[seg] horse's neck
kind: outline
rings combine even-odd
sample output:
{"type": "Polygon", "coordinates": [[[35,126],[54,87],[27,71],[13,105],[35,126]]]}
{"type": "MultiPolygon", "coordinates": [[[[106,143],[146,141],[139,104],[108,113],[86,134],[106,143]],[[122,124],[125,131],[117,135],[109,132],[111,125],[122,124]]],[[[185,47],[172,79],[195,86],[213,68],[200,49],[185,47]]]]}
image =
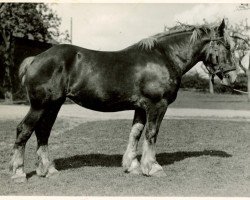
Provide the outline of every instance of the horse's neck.
{"type": "Polygon", "coordinates": [[[183,75],[192,68],[195,64],[199,62],[199,56],[202,49],[201,45],[196,42],[193,45],[190,41],[190,39],[192,34],[191,32],[187,32],[185,33],[177,34],[171,37],[171,36],[167,37],[162,41],[162,45],[164,46],[166,54],[168,55],[172,62],[175,68],[178,68],[178,71],[183,75]]]}

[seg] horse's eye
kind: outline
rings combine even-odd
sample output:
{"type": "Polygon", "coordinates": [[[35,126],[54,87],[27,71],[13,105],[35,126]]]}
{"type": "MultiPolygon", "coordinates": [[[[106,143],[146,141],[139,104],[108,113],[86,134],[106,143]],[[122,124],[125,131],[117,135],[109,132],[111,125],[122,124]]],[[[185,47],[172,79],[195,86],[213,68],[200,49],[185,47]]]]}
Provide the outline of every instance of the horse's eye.
{"type": "Polygon", "coordinates": [[[225,47],[227,50],[231,50],[231,48],[229,44],[226,44],[225,47]]]}

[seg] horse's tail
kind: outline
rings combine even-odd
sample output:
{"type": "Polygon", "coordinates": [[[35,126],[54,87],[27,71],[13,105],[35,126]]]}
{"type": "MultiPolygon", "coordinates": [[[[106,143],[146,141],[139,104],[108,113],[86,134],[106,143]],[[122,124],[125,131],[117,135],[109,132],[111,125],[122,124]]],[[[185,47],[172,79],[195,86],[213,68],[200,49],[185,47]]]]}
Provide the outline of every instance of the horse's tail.
{"type": "Polygon", "coordinates": [[[28,66],[31,65],[35,57],[28,57],[24,59],[20,66],[19,71],[19,77],[21,81],[22,85],[24,85],[25,80],[25,76],[27,69],[28,66]]]}

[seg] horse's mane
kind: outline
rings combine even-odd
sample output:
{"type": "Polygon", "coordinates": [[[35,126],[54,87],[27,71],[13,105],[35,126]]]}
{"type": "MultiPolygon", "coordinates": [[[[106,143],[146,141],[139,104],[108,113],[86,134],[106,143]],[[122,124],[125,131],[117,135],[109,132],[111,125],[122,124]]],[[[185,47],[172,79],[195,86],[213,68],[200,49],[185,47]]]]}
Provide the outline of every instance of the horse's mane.
{"type": "Polygon", "coordinates": [[[171,28],[168,28],[168,31],[165,31],[141,40],[137,44],[138,47],[143,50],[152,50],[157,46],[158,42],[159,39],[161,38],[175,34],[187,32],[192,32],[192,35],[190,39],[190,43],[193,43],[199,39],[204,34],[208,35],[209,33],[214,32],[215,28],[215,26],[205,24],[205,25],[196,26],[194,25],[190,25],[179,23],[179,25],[177,25],[171,28]]]}

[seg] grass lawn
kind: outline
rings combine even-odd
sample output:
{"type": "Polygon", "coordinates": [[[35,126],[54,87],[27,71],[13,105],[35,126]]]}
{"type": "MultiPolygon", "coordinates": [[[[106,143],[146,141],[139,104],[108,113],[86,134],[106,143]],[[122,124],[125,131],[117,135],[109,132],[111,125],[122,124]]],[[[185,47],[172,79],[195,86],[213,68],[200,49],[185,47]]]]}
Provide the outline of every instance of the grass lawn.
{"type": "Polygon", "coordinates": [[[9,173],[7,169],[9,157],[15,136],[15,125],[18,121],[0,121],[0,195],[56,195],[127,196],[232,196],[250,197],[250,159],[249,155],[250,149],[250,124],[246,122],[238,122],[214,120],[190,120],[164,120],[159,133],[157,145],[157,158],[168,176],[161,178],[138,176],[123,173],[121,166],[122,155],[127,145],[129,129],[131,124],[131,120],[116,120],[89,122],[81,124],[68,131],[63,131],[69,122],[60,120],[56,122],[50,140],[51,157],[55,160],[56,167],[60,170],[60,175],[49,178],[40,178],[34,174],[36,158],[35,152],[36,146],[36,140],[33,134],[27,145],[25,164],[25,170],[28,174],[28,182],[24,184],[16,184],[11,182],[9,173]]]}
{"type": "Polygon", "coordinates": [[[170,107],[179,108],[191,108],[212,109],[220,109],[239,110],[250,110],[250,102],[247,101],[247,95],[241,95],[221,94],[212,94],[200,92],[188,91],[180,90],[177,97],[176,101],[170,105],[170,107]]]}

